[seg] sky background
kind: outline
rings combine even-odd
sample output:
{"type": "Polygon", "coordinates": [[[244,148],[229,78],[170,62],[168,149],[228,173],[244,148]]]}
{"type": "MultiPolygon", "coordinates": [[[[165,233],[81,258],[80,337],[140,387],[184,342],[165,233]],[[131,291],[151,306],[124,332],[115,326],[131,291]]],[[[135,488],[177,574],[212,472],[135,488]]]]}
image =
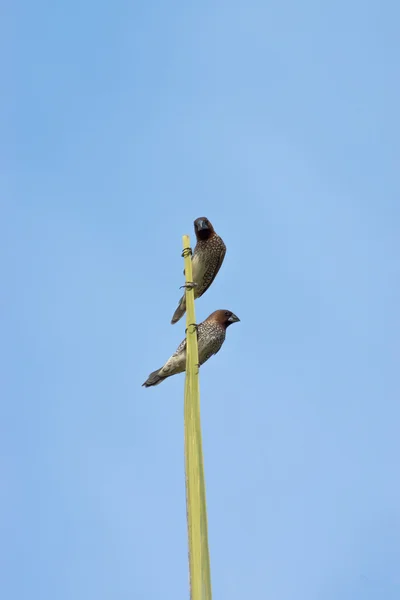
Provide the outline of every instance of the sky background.
{"type": "Polygon", "coordinates": [[[0,101],[1,294],[0,529],[1,596],[10,600],[172,600],[189,598],[183,451],[183,374],[149,390],[140,386],[151,371],[163,364],[184,337],[184,322],[170,326],[182,283],[181,235],[193,232],[193,219],[207,215],[227,245],[226,259],[211,289],[195,303],[198,323],[219,307],[233,310],[242,321],[228,330],[224,348],[201,369],[201,397],[213,592],[215,599],[332,600],[397,600],[400,596],[400,382],[400,251],[399,3],[395,2],[231,1],[67,2],[5,0],[1,22],[2,92],[0,101]]]}

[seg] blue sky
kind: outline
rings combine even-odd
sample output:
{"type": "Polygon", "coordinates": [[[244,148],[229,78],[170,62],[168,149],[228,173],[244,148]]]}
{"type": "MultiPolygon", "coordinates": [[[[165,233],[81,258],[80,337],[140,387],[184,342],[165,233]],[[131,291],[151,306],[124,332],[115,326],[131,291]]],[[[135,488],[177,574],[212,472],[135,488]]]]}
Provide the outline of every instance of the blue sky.
{"type": "Polygon", "coordinates": [[[201,395],[213,591],[215,598],[270,598],[276,600],[392,600],[400,598],[399,363],[400,347],[399,218],[399,8],[396,2],[220,2],[64,3],[23,1],[6,9],[2,30],[3,81],[0,189],[2,213],[2,382],[0,449],[3,596],[9,599],[66,600],[148,600],[188,598],[188,583],[183,458],[183,375],[150,390],[140,387],[147,375],[169,357],[184,336],[184,324],[170,325],[182,281],[181,235],[193,233],[192,220],[205,214],[228,245],[226,260],[211,290],[195,304],[199,322],[218,307],[233,310],[242,321],[229,329],[223,350],[201,369],[201,395]]]}

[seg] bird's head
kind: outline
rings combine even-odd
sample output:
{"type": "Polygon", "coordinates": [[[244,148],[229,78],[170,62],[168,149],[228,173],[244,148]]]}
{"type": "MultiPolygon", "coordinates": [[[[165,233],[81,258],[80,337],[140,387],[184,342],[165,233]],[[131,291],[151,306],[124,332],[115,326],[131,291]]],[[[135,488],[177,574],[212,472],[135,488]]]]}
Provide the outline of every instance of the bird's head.
{"type": "Polygon", "coordinates": [[[205,217],[199,217],[194,222],[194,228],[197,240],[206,240],[210,238],[215,232],[213,227],[210,221],[205,217]]]}
{"type": "Polygon", "coordinates": [[[226,328],[230,326],[231,324],[239,322],[240,320],[232,311],[226,310],[221,309],[216,311],[209,316],[207,320],[211,320],[218,323],[226,328]]]}

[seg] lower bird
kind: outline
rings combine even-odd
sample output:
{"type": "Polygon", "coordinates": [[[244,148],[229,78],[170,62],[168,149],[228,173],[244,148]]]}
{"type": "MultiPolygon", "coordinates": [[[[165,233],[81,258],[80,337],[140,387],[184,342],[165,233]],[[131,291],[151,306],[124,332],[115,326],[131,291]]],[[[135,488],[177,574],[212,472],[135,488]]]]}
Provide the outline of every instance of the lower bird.
{"type": "MultiPolygon", "coordinates": [[[[199,365],[204,364],[210,357],[218,352],[225,340],[226,333],[226,329],[233,323],[241,321],[235,314],[227,310],[217,310],[210,315],[207,319],[198,325],[197,331],[199,358],[199,365]]],[[[178,347],[176,351],[167,361],[164,366],[151,373],[147,379],[142,385],[145,387],[151,387],[159,384],[167,378],[173,375],[186,371],[186,339],[184,339],[178,347]]]]}

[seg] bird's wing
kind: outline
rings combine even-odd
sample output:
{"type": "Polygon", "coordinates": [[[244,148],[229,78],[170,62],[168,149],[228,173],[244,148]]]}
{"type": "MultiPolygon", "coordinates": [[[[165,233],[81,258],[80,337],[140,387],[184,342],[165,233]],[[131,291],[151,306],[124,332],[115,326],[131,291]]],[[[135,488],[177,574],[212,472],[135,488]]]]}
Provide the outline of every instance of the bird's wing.
{"type": "Polygon", "coordinates": [[[175,374],[181,372],[185,370],[185,363],[186,359],[185,355],[186,351],[186,339],[184,339],[178,347],[174,354],[170,357],[161,369],[160,368],[159,374],[163,376],[167,376],[175,374]]]}
{"type": "Polygon", "coordinates": [[[180,344],[173,355],[174,357],[180,354],[186,350],[186,337],[180,344]]]}
{"type": "Polygon", "coordinates": [[[205,286],[201,290],[201,295],[203,295],[208,289],[214,280],[221,266],[225,256],[226,252],[226,247],[224,246],[221,250],[220,254],[218,258],[218,261],[215,267],[208,270],[204,275],[203,281],[206,281],[205,286]]]}

